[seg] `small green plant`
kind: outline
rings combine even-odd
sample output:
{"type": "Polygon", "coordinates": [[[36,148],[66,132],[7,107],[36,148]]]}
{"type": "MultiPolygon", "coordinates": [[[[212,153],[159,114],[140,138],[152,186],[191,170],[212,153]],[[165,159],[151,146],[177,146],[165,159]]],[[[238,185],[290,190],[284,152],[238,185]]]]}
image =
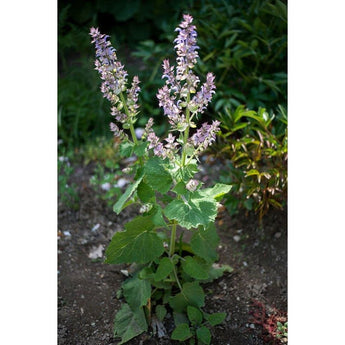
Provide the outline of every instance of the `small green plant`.
{"type": "Polygon", "coordinates": [[[133,77],[131,87],[127,88],[127,74],[107,36],[92,27],[90,33],[96,49],[96,67],[103,82],[101,88],[103,94],[111,103],[111,114],[118,124],[111,122],[110,128],[121,141],[120,152],[123,157],[136,157],[124,172],[135,177],[113,207],[117,214],[130,205],[139,207],[139,215],[126,224],[123,231],[115,233],[106,251],[106,263],[113,264],[131,263],[133,268],[131,275],[123,284],[119,294],[126,300],[115,317],[114,334],[122,344],[151,328],[158,336],[167,335],[163,323],[168,312],[173,316],[175,328],[171,335],[172,340],[188,340],[194,345],[196,337],[198,344],[211,344],[211,334],[209,327],[219,324],[225,319],[225,313],[206,314],[202,309],[205,304],[205,293],[201,285],[218,278],[226,271],[231,271],[231,266],[214,264],[218,258],[217,249],[219,240],[214,223],[222,197],[230,191],[231,186],[219,183],[212,187],[203,188],[202,183],[194,178],[198,170],[199,155],[214,142],[220,125],[219,121],[204,123],[198,129],[196,121],[199,115],[203,113],[215,92],[214,77],[212,73],[207,73],[205,82],[199,88],[200,78],[192,72],[198,57],[196,42],[197,33],[191,15],[184,15],[183,20],[177,29],[178,34],[174,42],[177,55],[177,66],[171,66],[168,60],[163,60],[163,76],[166,80],[164,86],[158,90],[157,99],[169,121],[170,127],[169,135],[162,140],[153,132],[153,118],[149,119],[139,140],[134,128],[139,112],[138,97],[140,90],[138,76],[133,77]],[[186,240],[185,232],[191,232],[190,241],[186,240]]]}
{"type": "Polygon", "coordinates": [[[79,209],[79,196],[77,190],[77,185],[74,183],[70,183],[70,178],[74,171],[73,167],[70,163],[70,160],[68,156],[58,156],[58,194],[60,202],[65,205],[73,209],[79,209]]]}
{"type": "MultiPolygon", "coordinates": [[[[121,173],[120,167],[118,163],[111,160],[106,160],[104,165],[101,163],[97,163],[94,173],[90,179],[90,183],[95,189],[102,199],[107,202],[108,206],[112,207],[114,200],[116,200],[121,196],[122,192],[121,187],[123,187],[124,183],[119,183],[117,178],[121,173]]],[[[124,180],[122,179],[120,182],[124,180]]]]}
{"type": "Polygon", "coordinates": [[[240,105],[233,113],[228,109],[220,115],[223,131],[220,137],[222,141],[216,154],[228,158],[228,169],[222,180],[232,185],[232,193],[227,195],[227,206],[230,212],[235,213],[241,207],[258,212],[260,221],[270,206],[281,208],[286,201],[287,185],[287,116],[284,108],[280,106],[278,115],[270,114],[263,108],[256,111],[246,109],[240,105]]]}
{"type": "Polygon", "coordinates": [[[282,323],[278,321],[277,323],[277,327],[276,336],[283,344],[287,344],[288,340],[288,322],[282,323]]]}

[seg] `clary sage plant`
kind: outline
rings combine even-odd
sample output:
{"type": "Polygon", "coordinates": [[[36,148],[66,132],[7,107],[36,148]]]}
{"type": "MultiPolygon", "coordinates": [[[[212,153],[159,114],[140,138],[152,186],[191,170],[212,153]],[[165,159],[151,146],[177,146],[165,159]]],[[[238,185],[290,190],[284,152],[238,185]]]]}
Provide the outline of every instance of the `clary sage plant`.
{"type": "Polygon", "coordinates": [[[106,251],[106,262],[110,264],[130,263],[134,267],[129,278],[123,283],[120,294],[126,301],[115,317],[114,336],[121,338],[119,345],[148,330],[160,337],[168,335],[163,324],[167,317],[173,316],[174,328],[170,339],[182,341],[189,340],[191,344],[211,344],[211,333],[209,328],[222,322],[227,314],[223,313],[208,314],[202,310],[205,302],[205,294],[200,284],[215,280],[231,267],[214,264],[218,257],[216,249],[219,241],[214,224],[220,199],[231,190],[229,185],[217,184],[211,188],[202,188],[202,183],[196,179],[200,154],[215,141],[220,122],[204,123],[198,129],[196,122],[199,114],[203,113],[215,92],[214,75],[208,72],[205,82],[200,86],[200,78],[192,72],[198,57],[197,34],[192,17],[186,14],[177,29],[178,34],[174,42],[177,56],[175,67],[167,60],[163,60],[163,77],[166,84],[158,91],[157,98],[171,126],[168,136],[161,140],[152,130],[154,119],[150,118],[140,139],[137,138],[134,126],[139,113],[138,96],[140,90],[138,77],[134,76],[128,87],[128,75],[108,40],[109,36],[100,33],[98,29],[92,27],[90,32],[96,51],[96,68],[102,80],[101,92],[112,104],[111,113],[115,120],[109,126],[114,135],[121,138],[121,152],[124,157],[136,156],[135,163],[125,169],[124,173],[133,174],[134,180],[114,205],[114,211],[118,214],[128,205],[137,204],[140,215],[125,224],[124,230],[115,233],[106,251]],[[186,231],[192,232],[187,243],[184,235],[186,231]]]}

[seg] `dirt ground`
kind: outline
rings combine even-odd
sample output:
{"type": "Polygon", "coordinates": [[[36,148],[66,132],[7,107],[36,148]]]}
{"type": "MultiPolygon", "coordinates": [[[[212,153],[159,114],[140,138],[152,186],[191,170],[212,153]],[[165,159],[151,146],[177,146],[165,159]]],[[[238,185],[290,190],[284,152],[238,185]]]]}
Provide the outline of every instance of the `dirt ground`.
{"type": "MultiPolygon", "coordinates": [[[[263,220],[263,228],[259,229],[256,215],[243,212],[231,218],[226,211],[220,213],[216,222],[220,243],[218,250],[220,258],[219,262],[230,265],[234,270],[215,281],[204,286],[207,294],[204,310],[208,312],[227,312],[226,321],[212,329],[212,345],[238,345],[281,344],[269,337],[266,327],[273,321],[286,318],[287,308],[287,211],[271,210],[263,220]]],[[[126,269],[126,265],[108,265],[103,263],[101,258],[89,257],[90,253],[103,253],[113,234],[122,229],[124,224],[131,218],[131,212],[136,210],[129,209],[117,216],[98,196],[88,182],[92,174],[92,166],[76,166],[73,179],[79,187],[79,209],[75,211],[59,203],[58,226],[58,345],[114,345],[118,343],[113,337],[113,319],[122,302],[116,298],[116,293],[125,277],[120,271],[126,269]]],[[[165,345],[179,343],[166,339],[157,339],[148,332],[127,343],[131,345],[165,345]]]]}

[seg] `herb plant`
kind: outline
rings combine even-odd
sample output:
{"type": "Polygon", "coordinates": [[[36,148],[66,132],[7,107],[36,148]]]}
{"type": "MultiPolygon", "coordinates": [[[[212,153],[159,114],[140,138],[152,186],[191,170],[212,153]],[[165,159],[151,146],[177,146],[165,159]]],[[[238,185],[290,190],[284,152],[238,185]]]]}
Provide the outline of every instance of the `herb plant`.
{"type": "Polygon", "coordinates": [[[169,60],[163,60],[163,77],[166,83],[158,92],[157,97],[170,125],[170,133],[162,141],[153,130],[153,118],[149,119],[141,138],[137,139],[134,127],[139,114],[138,95],[140,91],[138,76],[134,76],[130,87],[127,86],[127,74],[107,36],[92,27],[90,33],[96,49],[96,67],[102,80],[101,92],[111,103],[111,114],[116,121],[110,124],[111,131],[122,140],[120,151],[122,156],[138,158],[124,171],[134,176],[134,180],[115,204],[113,208],[118,215],[128,205],[138,205],[141,214],[125,224],[124,231],[115,233],[106,251],[106,262],[110,264],[130,263],[134,268],[132,274],[123,284],[120,293],[126,301],[115,317],[114,336],[121,338],[120,345],[151,328],[159,337],[167,334],[163,324],[168,312],[173,315],[175,327],[171,335],[171,339],[184,341],[189,339],[191,344],[195,344],[195,337],[199,344],[211,344],[211,333],[209,328],[224,321],[225,313],[206,314],[202,309],[205,303],[205,293],[201,284],[218,278],[231,267],[215,265],[218,256],[216,250],[219,240],[214,223],[221,198],[232,189],[229,185],[219,183],[210,188],[203,188],[202,183],[194,178],[198,170],[199,155],[215,141],[220,122],[204,123],[198,129],[196,122],[199,114],[203,113],[215,92],[214,75],[208,72],[205,81],[199,89],[200,78],[192,72],[198,57],[197,35],[192,16],[185,14],[177,30],[178,34],[174,42],[177,55],[177,66],[171,66],[169,60]],[[191,232],[190,240],[186,241],[186,232],[191,232]]]}

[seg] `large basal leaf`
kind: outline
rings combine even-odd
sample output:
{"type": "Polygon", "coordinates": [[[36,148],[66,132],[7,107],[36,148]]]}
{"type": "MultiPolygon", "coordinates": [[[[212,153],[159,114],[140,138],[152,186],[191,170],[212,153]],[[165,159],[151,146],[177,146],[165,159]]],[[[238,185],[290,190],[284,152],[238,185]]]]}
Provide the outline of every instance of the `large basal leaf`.
{"type": "Polygon", "coordinates": [[[114,337],[120,337],[121,341],[118,345],[126,343],[129,340],[146,331],[147,331],[147,324],[144,312],[142,308],[139,309],[134,312],[131,309],[128,304],[123,304],[120,310],[116,315],[114,323],[114,337]]]}
{"type": "Polygon", "coordinates": [[[131,263],[135,262],[138,263],[146,263],[159,257],[164,251],[163,242],[152,229],[154,229],[154,225],[150,217],[142,217],[140,216],[125,225],[126,230],[115,233],[106,251],[106,258],[105,262],[110,264],[131,263]]]}
{"type": "Polygon", "coordinates": [[[148,160],[145,165],[144,169],[146,178],[145,179],[148,185],[155,190],[161,193],[165,193],[168,192],[172,183],[172,178],[169,172],[164,165],[164,161],[158,157],[153,157],[148,160]]]}
{"type": "Polygon", "coordinates": [[[113,208],[114,212],[115,212],[118,214],[122,211],[123,207],[126,202],[133,194],[136,190],[138,186],[143,178],[143,176],[140,176],[134,183],[128,186],[125,192],[119,199],[116,203],[113,208]]]}
{"type": "Polygon", "coordinates": [[[177,312],[183,312],[189,304],[190,305],[199,308],[203,306],[204,304],[205,295],[203,290],[197,282],[189,282],[182,285],[182,291],[175,296],[171,297],[169,303],[172,308],[177,312]]]}
{"type": "Polygon", "coordinates": [[[217,213],[217,203],[212,199],[210,200],[206,198],[201,197],[198,193],[194,193],[195,195],[191,197],[189,201],[185,201],[181,199],[177,199],[168,204],[164,210],[164,213],[167,218],[171,220],[174,219],[183,227],[189,229],[198,227],[200,225],[207,226],[211,222],[215,220],[217,213]]]}
{"type": "Polygon", "coordinates": [[[130,306],[132,310],[137,310],[142,306],[147,305],[147,301],[151,296],[151,287],[150,283],[146,280],[139,279],[138,277],[134,277],[126,280],[122,285],[123,293],[125,297],[127,302],[130,306]]]}
{"type": "Polygon", "coordinates": [[[216,232],[216,228],[215,228],[214,224],[211,224],[204,230],[201,226],[198,231],[194,233],[191,239],[190,244],[193,252],[200,257],[209,262],[212,262],[218,259],[218,255],[216,251],[217,246],[219,242],[219,238],[216,232]]]}

